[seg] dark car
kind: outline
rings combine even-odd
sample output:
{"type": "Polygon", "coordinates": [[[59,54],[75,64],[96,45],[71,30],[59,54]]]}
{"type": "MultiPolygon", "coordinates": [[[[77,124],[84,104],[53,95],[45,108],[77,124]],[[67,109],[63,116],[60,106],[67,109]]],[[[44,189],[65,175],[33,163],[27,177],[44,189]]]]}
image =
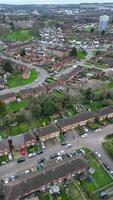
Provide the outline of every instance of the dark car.
{"type": "Polygon", "coordinates": [[[43,158],[40,158],[37,162],[38,164],[44,162],[45,160],[44,156],[43,158]]]}
{"type": "Polygon", "coordinates": [[[64,142],[61,142],[62,147],[63,146],[66,145],[66,144],[65,140],[64,142]]]}
{"type": "Polygon", "coordinates": [[[43,150],[39,150],[41,151],[37,152],[37,155],[43,154],[43,150]]]}
{"type": "Polygon", "coordinates": [[[57,155],[59,154],[55,153],[50,155],[50,159],[54,159],[55,158],[59,156],[57,155]]]}
{"type": "Polygon", "coordinates": [[[17,163],[20,163],[25,161],[27,159],[24,157],[20,158],[17,160],[17,163]]]}
{"type": "Polygon", "coordinates": [[[108,170],[110,170],[110,167],[105,163],[103,163],[103,166],[108,170]]]}

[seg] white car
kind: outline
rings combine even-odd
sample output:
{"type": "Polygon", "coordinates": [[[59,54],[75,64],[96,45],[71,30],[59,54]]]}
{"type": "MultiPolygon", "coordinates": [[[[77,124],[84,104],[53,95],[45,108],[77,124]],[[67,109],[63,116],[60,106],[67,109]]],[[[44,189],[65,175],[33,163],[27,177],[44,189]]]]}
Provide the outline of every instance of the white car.
{"type": "Polygon", "coordinates": [[[31,158],[36,156],[36,153],[30,153],[28,156],[28,158],[31,158]]]}
{"type": "Polygon", "coordinates": [[[85,155],[85,151],[82,149],[80,149],[81,153],[85,155]]]}
{"type": "Polygon", "coordinates": [[[43,142],[41,142],[42,149],[45,149],[46,148],[43,142]]]}
{"type": "Polygon", "coordinates": [[[9,161],[11,161],[13,160],[12,154],[10,154],[8,155],[9,161]]]}
{"type": "Polygon", "coordinates": [[[95,152],[96,156],[100,159],[102,158],[101,154],[97,152],[95,152]]]}
{"type": "Polygon", "coordinates": [[[15,179],[15,176],[11,176],[10,179],[12,181],[16,180],[15,179]]]}
{"type": "Polygon", "coordinates": [[[61,156],[58,156],[56,159],[56,161],[62,161],[63,160],[61,156]]]}
{"type": "Polygon", "coordinates": [[[26,170],[25,173],[26,175],[30,174],[30,170],[26,170]]]}
{"type": "Polygon", "coordinates": [[[9,182],[9,178],[5,178],[4,181],[5,185],[6,184],[9,182]]]}
{"type": "Polygon", "coordinates": [[[86,133],[81,136],[83,138],[84,138],[88,136],[86,133]]]}
{"type": "Polygon", "coordinates": [[[7,163],[4,161],[0,164],[5,165],[7,163]]]}
{"type": "Polygon", "coordinates": [[[96,133],[101,132],[101,129],[99,128],[94,131],[96,133]]]}
{"type": "Polygon", "coordinates": [[[72,147],[72,145],[70,144],[66,144],[65,147],[66,149],[72,147]]]}
{"type": "Polygon", "coordinates": [[[65,154],[65,151],[61,150],[63,151],[60,151],[60,154],[63,155],[65,154]]]}
{"type": "Polygon", "coordinates": [[[88,132],[88,128],[84,126],[83,127],[84,131],[87,132],[88,132]]]}

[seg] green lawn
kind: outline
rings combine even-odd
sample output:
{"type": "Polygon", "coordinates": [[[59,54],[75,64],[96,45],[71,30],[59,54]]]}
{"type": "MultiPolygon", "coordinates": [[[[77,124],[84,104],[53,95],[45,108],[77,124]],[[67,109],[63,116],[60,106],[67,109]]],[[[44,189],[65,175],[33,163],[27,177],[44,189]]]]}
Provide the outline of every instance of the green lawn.
{"type": "Polygon", "coordinates": [[[89,122],[88,125],[90,128],[94,130],[100,127],[100,125],[96,122],[91,122],[93,123],[89,122]]]}
{"type": "Polygon", "coordinates": [[[84,29],[85,32],[91,32],[91,28],[93,27],[90,26],[85,26],[84,29]]]}
{"type": "Polygon", "coordinates": [[[75,182],[71,182],[68,187],[69,191],[68,194],[69,192],[71,200],[83,200],[83,199],[79,191],[78,190],[76,185],[75,182]]]}
{"type": "Polygon", "coordinates": [[[21,86],[29,84],[36,80],[38,76],[38,74],[35,70],[31,70],[30,77],[27,79],[23,79],[20,73],[14,74],[10,77],[9,78],[7,81],[7,84],[8,88],[20,87],[21,86]]]}
{"type": "Polygon", "coordinates": [[[34,39],[34,37],[31,31],[29,30],[16,30],[18,31],[13,31],[4,36],[4,38],[8,39],[6,40],[15,41],[19,41],[24,42],[25,41],[34,39]]]}
{"type": "Polygon", "coordinates": [[[85,190],[86,192],[91,193],[95,191],[97,189],[99,189],[103,187],[108,185],[108,184],[112,183],[112,179],[111,178],[97,160],[92,154],[90,150],[86,149],[85,150],[86,154],[85,158],[88,162],[91,168],[92,168],[96,171],[95,172],[92,176],[92,178],[93,182],[88,182],[90,181],[84,180],[82,182],[82,186],[85,190]]]}
{"type": "Polygon", "coordinates": [[[29,128],[29,124],[25,123],[21,123],[21,124],[11,127],[10,128],[10,134],[13,135],[18,135],[19,134],[28,132],[30,127],[29,128]]]}
{"type": "Polygon", "coordinates": [[[82,50],[78,50],[77,53],[77,58],[80,59],[84,59],[86,57],[87,53],[86,52],[82,50]]]}
{"type": "Polygon", "coordinates": [[[45,81],[48,83],[53,83],[57,81],[52,77],[48,77],[48,79],[47,77],[45,81]]]}
{"type": "Polygon", "coordinates": [[[103,144],[104,147],[107,152],[111,157],[113,160],[113,134],[112,134],[108,136],[107,136],[104,141],[103,144]]]}
{"type": "Polygon", "coordinates": [[[2,162],[8,162],[9,161],[8,156],[9,155],[2,155],[4,156],[0,156],[0,166],[2,162]]]}
{"type": "Polygon", "coordinates": [[[47,193],[47,194],[42,195],[41,200],[52,200],[54,199],[50,196],[51,195],[47,193]]]}
{"type": "Polygon", "coordinates": [[[38,144],[35,144],[32,148],[30,147],[26,147],[27,152],[28,154],[36,152],[36,154],[39,150],[40,152],[40,148],[38,144]]]}
{"type": "Polygon", "coordinates": [[[52,93],[52,97],[53,96],[60,99],[62,97],[63,97],[64,94],[60,91],[56,90],[52,93]]]}
{"type": "Polygon", "coordinates": [[[104,107],[103,103],[100,101],[93,101],[92,103],[88,104],[88,108],[92,109],[91,110],[91,111],[95,111],[100,109],[104,107]]]}
{"type": "Polygon", "coordinates": [[[20,110],[22,108],[26,109],[25,108],[27,107],[28,103],[28,101],[27,100],[23,100],[20,102],[15,101],[8,104],[6,104],[6,108],[8,113],[11,112],[16,112],[20,110]]]}

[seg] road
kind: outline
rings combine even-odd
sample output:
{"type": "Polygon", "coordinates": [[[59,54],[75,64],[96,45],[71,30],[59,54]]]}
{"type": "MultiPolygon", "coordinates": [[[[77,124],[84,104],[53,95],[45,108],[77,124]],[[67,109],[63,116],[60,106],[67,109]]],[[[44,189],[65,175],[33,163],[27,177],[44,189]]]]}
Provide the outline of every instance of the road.
{"type": "MultiPolygon", "coordinates": [[[[4,59],[9,59],[13,62],[18,64],[26,66],[32,69],[34,68],[39,72],[39,76],[38,79],[31,83],[31,84],[19,87],[8,89],[7,89],[0,91],[0,95],[1,95],[14,92],[17,93],[24,89],[30,87],[28,88],[33,88],[37,86],[42,85],[46,79],[46,78],[50,76],[46,70],[40,67],[25,63],[20,60],[17,60],[13,58],[4,56],[3,54],[0,54],[0,57],[4,59]]],[[[90,60],[93,55],[93,51],[95,50],[94,47],[89,47],[91,48],[86,49],[87,53],[87,55],[86,59],[85,59],[81,61],[79,61],[76,63],[71,67],[69,67],[60,72],[55,75],[56,79],[57,78],[65,74],[66,74],[70,73],[73,69],[75,67],[79,65],[84,66],[88,66],[84,63],[89,60],[90,60]]],[[[92,67],[94,67],[98,69],[100,68],[94,66],[93,64],[92,67]]],[[[105,46],[105,50],[106,49],[109,47],[105,46]]],[[[106,71],[105,69],[101,69],[101,70],[106,71]]],[[[109,70],[108,68],[107,70],[109,70]]]]}
{"type": "Polygon", "coordinates": [[[48,72],[44,69],[40,67],[32,65],[33,64],[28,64],[21,61],[19,61],[15,59],[8,57],[5,56],[0,54],[0,58],[1,57],[5,59],[9,59],[13,62],[18,64],[26,66],[32,69],[35,69],[38,73],[39,71],[39,75],[37,80],[36,80],[30,84],[26,86],[27,85],[23,86],[9,89],[7,89],[0,91],[0,95],[9,93],[14,92],[16,92],[17,93],[26,88],[29,86],[31,88],[33,88],[39,85],[43,85],[42,84],[45,80],[48,76],[49,78],[49,76],[48,72]]]}
{"type": "Polygon", "coordinates": [[[107,163],[111,168],[112,171],[113,169],[113,162],[109,156],[107,155],[102,146],[101,143],[107,135],[113,133],[113,124],[102,128],[102,131],[99,133],[98,134],[91,131],[88,132],[88,136],[86,138],[82,138],[77,134],[75,135],[75,139],[73,139],[73,135],[71,134],[68,135],[67,141],[72,144],[72,147],[68,149],[65,149],[63,145],[62,147],[59,142],[54,145],[46,147],[46,149],[42,155],[32,158],[28,158],[25,162],[18,164],[16,161],[9,163],[6,165],[0,167],[0,177],[4,178],[16,174],[17,172],[24,171],[27,169],[34,167],[36,164],[36,160],[40,157],[45,157],[47,161],[48,160],[51,153],[55,153],[60,151],[63,150],[66,152],[69,152],[76,149],[84,147],[88,147],[89,148],[93,151],[98,151],[102,156],[102,161],[107,163]]]}

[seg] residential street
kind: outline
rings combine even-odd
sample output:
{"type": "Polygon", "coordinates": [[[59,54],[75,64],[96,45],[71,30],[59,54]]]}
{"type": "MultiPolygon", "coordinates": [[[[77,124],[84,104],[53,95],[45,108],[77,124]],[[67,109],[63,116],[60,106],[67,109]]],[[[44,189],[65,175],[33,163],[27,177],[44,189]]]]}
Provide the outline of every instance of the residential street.
{"type": "MultiPolygon", "coordinates": [[[[0,91],[0,95],[14,92],[17,93],[24,89],[30,87],[28,88],[33,88],[39,85],[42,85],[46,79],[48,76],[49,78],[49,76],[48,72],[44,69],[40,67],[32,65],[33,64],[28,64],[10,57],[7,57],[2,54],[0,54],[1,59],[2,58],[9,59],[13,62],[21,65],[21,64],[25,66],[27,66],[32,69],[35,68],[39,73],[38,79],[31,83],[31,84],[19,87],[8,89],[7,89],[0,91]]],[[[88,67],[85,64],[86,59],[85,59],[81,61],[76,62],[78,63],[76,64],[71,67],[69,67],[60,72],[55,75],[56,77],[57,78],[67,73],[70,73],[73,69],[73,67],[75,67],[79,65],[85,66],[88,67]]],[[[86,49],[87,53],[87,60],[90,60],[93,55],[93,53],[94,47],[89,47],[91,48],[86,49]]],[[[98,69],[98,67],[92,65],[92,67],[94,67],[98,69]]],[[[108,46],[105,46],[105,50],[107,47],[108,46]]],[[[104,69],[101,70],[105,71],[104,69]]],[[[110,68],[106,69],[109,70],[109,69],[110,68]]]]}
{"type": "Polygon", "coordinates": [[[25,170],[35,166],[36,164],[36,160],[40,157],[45,157],[47,161],[47,158],[48,160],[50,154],[53,153],[60,152],[58,151],[64,150],[65,152],[69,152],[76,149],[83,147],[87,147],[91,149],[93,151],[98,151],[102,156],[102,161],[107,163],[111,168],[112,171],[113,169],[113,162],[108,155],[107,155],[102,146],[101,143],[106,135],[113,133],[113,124],[108,126],[102,128],[102,131],[99,133],[98,134],[90,131],[88,132],[88,136],[85,138],[81,138],[81,136],[75,135],[75,139],[73,139],[73,135],[70,133],[67,139],[68,143],[70,143],[72,144],[72,148],[66,149],[58,143],[55,144],[57,145],[51,145],[51,147],[47,146],[49,147],[46,146],[45,152],[41,155],[33,158],[28,158],[25,162],[18,164],[16,161],[0,167],[0,177],[5,178],[3,177],[8,177],[12,175],[14,175],[18,172],[22,171],[26,171],[25,170]]]}

